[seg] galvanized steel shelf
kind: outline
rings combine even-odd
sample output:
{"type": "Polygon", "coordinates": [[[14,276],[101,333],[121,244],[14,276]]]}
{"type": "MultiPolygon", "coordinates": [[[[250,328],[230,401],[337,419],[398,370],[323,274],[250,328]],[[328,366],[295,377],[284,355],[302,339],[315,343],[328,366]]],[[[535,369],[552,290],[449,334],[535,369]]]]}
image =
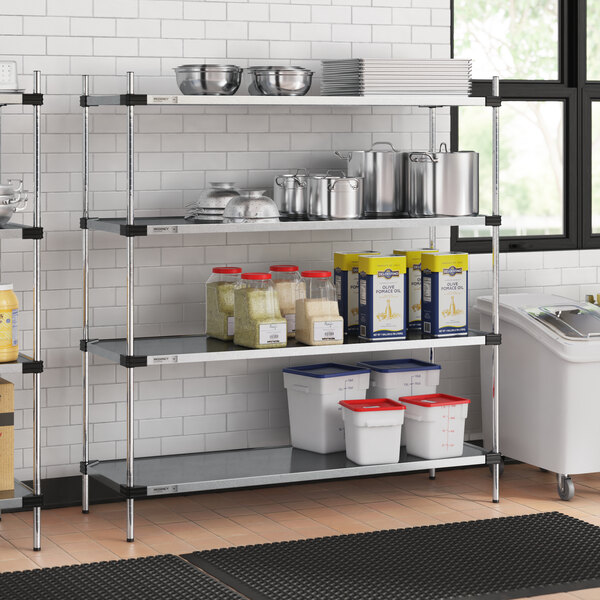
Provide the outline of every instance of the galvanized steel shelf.
{"type": "Polygon", "coordinates": [[[145,236],[154,235],[216,233],[298,231],[403,228],[453,226],[482,226],[487,224],[488,216],[476,216],[474,217],[441,217],[419,218],[375,219],[316,221],[305,220],[301,221],[284,220],[272,223],[240,223],[198,222],[180,217],[156,217],[136,218],[132,226],[128,226],[125,218],[89,218],[81,221],[82,228],[104,231],[124,236],[145,236]]]}
{"type": "Polygon", "coordinates": [[[20,353],[17,360],[13,362],[0,364],[0,374],[32,374],[33,378],[32,398],[33,458],[32,463],[33,467],[32,488],[16,480],[14,490],[0,491],[0,510],[24,508],[33,508],[33,550],[41,550],[41,507],[42,503],[41,484],[41,386],[40,378],[44,367],[41,358],[41,279],[40,256],[43,231],[41,224],[41,107],[43,103],[43,96],[41,92],[41,71],[34,71],[34,86],[33,93],[12,93],[0,92],[0,106],[33,106],[33,192],[30,196],[30,204],[33,208],[33,226],[14,223],[9,223],[0,227],[0,239],[12,238],[33,240],[33,351],[31,356],[20,353]]]}
{"type": "Polygon", "coordinates": [[[127,489],[125,460],[102,461],[88,466],[88,473],[100,479],[117,492],[134,497],[155,496],[173,494],[332,479],[361,476],[391,474],[439,468],[461,467],[486,464],[486,450],[466,442],[461,456],[449,458],[430,460],[407,455],[403,446],[399,463],[376,465],[360,466],[348,460],[344,452],[320,454],[288,447],[226,451],[140,458],[136,460],[136,486],[132,489],[127,489]]]}
{"type": "Polygon", "coordinates": [[[82,95],[80,101],[82,107],[119,106],[148,106],[268,106],[289,107],[308,106],[332,107],[339,106],[406,106],[437,107],[462,106],[484,106],[492,100],[481,97],[454,95],[391,95],[369,96],[297,96],[293,97],[275,96],[253,96],[241,94],[237,94],[230,96],[121,94],[123,95],[82,95]]]}
{"type": "Polygon", "coordinates": [[[500,463],[497,430],[498,399],[497,390],[499,327],[498,313],[499,239],[498,231],[501,224],[498,189],[498,132],[500,96],[496,77],[492,97],[448,96],[306,96],[300,97],[151,95],[134,93],[134,76],[130,71],[126,94],[99,96],[89,94],[89,76],[83,76],[83,93],[80,99],[83,115],[83,212],[81,223],[83,238],[83,334],[81,344],[83,355],[83,417],[82,512],[89,512],[89,476],[100,478],[127,497],[127,541],[134,540],[134,501],[135,497],[377,474],[428,470],[433,477],[437,468],[490,464],[493,473],[492,500],[498,502],[500,463]],[[414,219],[370,219],[346,221],[283,221],[265,224],[233,224],[192,222],[180,217],[135,217],[134,198],[134,110],[146,106],[186,106],[225,107],[229,106],[264,107],[418,106],[430,108],[430,151],[436,148],[436,108],[444,106],[489,106],[493,108],[493,216],[414,219]],[[199,335],[140,338],[134,336],[134,237],[173,234],[332,230],[428,227],[430,247],[436,247],[436,226],[485,225],[492,226],[494,305],[493,333],[470,332],[468,336],[435,339],[412,334],[404,341],[361,342],[351,338],[342,345],[318,347],[291,342],[284,348],[259,350],[243,348],[199,335]],[[291,448],[258,449],[134,459],[134,367],[170,364],[278,357],[304,357],[428,348],[430,360],[434,360],[434,348],[493,345],[493,447],[491,453],[466,443],[461,457],[431,461],[405,456],[397,463],[389,465],[359,466],[347,460],[344,453],[322,455],[291,448]],[[127,114],[127,218],[95,218],[89,214],[89,109],[101,106],[125,106],[127,114]],[[91,339],[89,326],[89,233],[97,230],[127,237],[126,279],[127,283],[127,334],[125,339],[91,339]],[[94,462],[89,455],[89,357],[91,353],[126,367],[127,433],[127,456],[125,460],[94,462]]]}
{"type": "Polygon", "coordinates": [[[41,507],[42,501],[41,495],[34,494],[33,489],[18,480],[15,480],[13,490],[4,490],[0,491],[0,510],[6,510],[33,507],[41,507]]]}
{"type": "MultiPolygon", "coordinates": [[[[229,360],[241,360],[291,357],[320,356],[324,354],[323,347],[306,345],[294,340],[289,340],[286,348],[260,349],[250,349],[237,346],[232,342],[226,342],[200,335],[135,338],[133,355],[127,355],[127,342],[125,338],[117,339],[89,340],[86,345],[87,351],[128,368],[167,364],[200,363],[229,360]]],[[[396,351],[435,348],[491,345],[495,342],[485,332],[471,331],[468,336],[437,338],[423,337],[420,332],[410,332],[407,340],[368,342],[355,337],[348,338],[343,345],[327,346],[327,352],[335,354],[350,354],[364,352],[396,351]]]]}

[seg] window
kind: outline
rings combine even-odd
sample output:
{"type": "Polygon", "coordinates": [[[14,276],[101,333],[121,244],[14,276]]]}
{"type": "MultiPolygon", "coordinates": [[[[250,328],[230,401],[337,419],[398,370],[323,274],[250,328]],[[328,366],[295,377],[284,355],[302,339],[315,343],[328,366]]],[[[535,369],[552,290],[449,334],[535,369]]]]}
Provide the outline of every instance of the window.
{"type": "MultiPolygon", "coordinates": [[[[600,247],[600,0],[453,0],[453,57],[473,59],[473,94],[491,95],[491,76],[499,74],[502,105],[500,113],[500,196],[503,225],[501,231],[501,251],[547,250],[600,247]]],[[[454,149],[472,149],[480,152],[480,211],[489,215],[491,207],[491,109],[465,107],[452,110],[452,145],[454,149]]],[[[490,252],[489,228],[452,227],[452,248],[470,252],[490,252]]]]}

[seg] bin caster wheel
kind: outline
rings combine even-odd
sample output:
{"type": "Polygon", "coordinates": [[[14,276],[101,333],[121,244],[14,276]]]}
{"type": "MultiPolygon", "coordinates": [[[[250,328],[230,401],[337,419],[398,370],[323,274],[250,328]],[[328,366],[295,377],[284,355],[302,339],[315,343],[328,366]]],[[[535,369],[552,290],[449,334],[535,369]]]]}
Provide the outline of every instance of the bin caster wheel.
{"type": "MultiPolygon", "coordinates": [[[[499,473],[500,471],[500,476],[502,476],[504,471],[504,460],[502,457],[499,464],[500,466],[499,473]]],[[[488,465],[488,467],[491,475],[492,474],[493,476],[493,466],[492,464],[488,465]]]]}
{"type": "Polygon", "coordinates": [[[559,496],[561,500],[566,501],[571,500],[574,496],[575,491],[574,484],[572,480],[568,475],[557,474],[557,491],[559,496]]]}

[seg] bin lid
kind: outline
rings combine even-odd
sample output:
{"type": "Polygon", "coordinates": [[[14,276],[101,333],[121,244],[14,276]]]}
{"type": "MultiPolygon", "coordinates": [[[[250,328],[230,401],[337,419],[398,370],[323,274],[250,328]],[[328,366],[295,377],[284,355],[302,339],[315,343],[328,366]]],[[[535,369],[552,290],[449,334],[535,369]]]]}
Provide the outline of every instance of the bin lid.
{"type": "Polygon", "coordinates": [[[317,378],[321,378],[336,377],[350,375],[367,374],[371,372],[368,368],[334,363],[321,363],[321,364],[284,368],[282,372],[317,378]]]}
{"type": "Polygon", "coordinates": [[[370,412],[396,410],[405,410],[406,406],[390,399],[385,398],[385,399],[353,400],[344,400],[339,402],[340,405],[355,412],[370,412]]]}
{"type": "Polygon", "coordinates": [[[366,367],[374,371],[386,373],[393,372],[403,372],[429,370],[440,370],[441,366],[436,364],[414,359],[394,359],[390,360],[364,361],[357,364],[366,367]]]}
{"type": "Polygon", "coordinates": [[[427,395],[419,395],[399,398],[400,402],[426,407],[434,407],[464,404],[469,404],[471,400],[460,397],[443,394],[429,394],[427,395]]]}

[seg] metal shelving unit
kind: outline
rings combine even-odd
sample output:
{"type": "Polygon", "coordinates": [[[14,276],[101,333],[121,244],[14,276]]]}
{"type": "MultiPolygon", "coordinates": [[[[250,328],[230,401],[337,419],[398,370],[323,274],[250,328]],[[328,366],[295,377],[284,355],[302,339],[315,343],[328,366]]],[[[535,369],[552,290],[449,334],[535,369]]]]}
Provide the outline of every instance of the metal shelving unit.
{"type": "Polygon", "coordinates": [[[128,72],[127,94],[104,96],[89,95],[89,76],[83,75],[83,94],[80,101],[83,111],[83,214],[81,221],[83,236],[83,337],[80,344],[83,355],[83,415],[82,510],[89,513],[89,476],[98,477],[127,499],[127,541],[134,540],[134,499],[140,497],[377,474],[427,470],[433,478],[436,468],[492,464],[493,478],[492,501],[499,502],[500,458],[497,433],[498,411],[497,375],[500,338],[498,317],[499,249],[498,154],[499,92],[496,78],[492,97],[422,96],[331,97],[317,96],[292,97],[143,95],[134,93],[134,73],[128,72]],[[134,217],[134,110],[136,106],[191,106],[418,106],[430,108],[430,150],[436,147],[436,108],[443,106],[493,106],[493,170],[493,215],[461,218],[387,219],[365,219],[349,221],[284,221],[277,223],[249,224],[199,223],[179,217],[134,217]],[[251,231],[283,231],[428,227],[431,248],[436,245],[436,226],[487,225],[493,228],[494,327],[492,332],[470,331],[469,336],[435,339],[412,333],[405,341],[362,342],[352,337],[336,347],[307,346],[291,340],[285,348],[254,350],[198,335],[135,338],[133,318],[134,300],[134,237],[171,234],[233,233],[251,231]],[[277,357],[323,356],[328,353],[342,354],[421,349],[428,349],[433,361],[435,348],[493,345],[494,377],[494,443],[491,452],[466,443],[462,455],[452,459],[426,460],[404,454],[396,465],[359,466],[347,460],[344,453],[322,455],[288,447],[242,450],[134,459],[134,398],[133,389],[135,369],[146,366],[277,357]],[[102,106],[125,106],[127,111],[127,218],[96,218],[89,215],[89,108],[102,106]],[[91,339],[89,328],[89,232],[95,230],[108,232],[127,238],[127,336],[121,339],[91,339]],[[89,357],[92,353],[127,369],[127,459],[104,461],[89,460],[89,357]]]}
{"type": "Polygon", "coordinates": [[[33,240],[33,352],[31,357],[20,352],[17,361],[0,364],[0,374],[33,374],[33,474],[31,488],[16,479],[14,490],[0,491],[0,510],[27,508],[33,508],[33,549],[38,552],[41,548],[41,508],[43,499],[41,491],[41,384],[40,379],[42,371],[40,329],[41,331],[41,279],[40,260],[41,242],[43,238],[41,223],[41,108],[43,102],[43,96],[41,92],[41,71],[34,71],[34,86],[32,94],[10,93],[0,93],[0,106],[33,106],[34,147],[33,192],[33,226],[11,223],[0,227],[0,239],[15,238],[33,240]]]}

